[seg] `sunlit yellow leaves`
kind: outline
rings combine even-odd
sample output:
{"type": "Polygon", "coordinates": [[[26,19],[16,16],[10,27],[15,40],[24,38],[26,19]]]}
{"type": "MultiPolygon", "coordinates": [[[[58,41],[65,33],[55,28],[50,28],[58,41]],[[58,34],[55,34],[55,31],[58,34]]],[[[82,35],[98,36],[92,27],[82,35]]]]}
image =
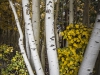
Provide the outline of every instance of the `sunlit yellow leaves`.
{"type": "MultiPolygon", "coordinates": [[[[80,31],[78,30],[76,30],[76,34],[80,34],[80,31]]],[[[75,33],[74,32],[74,34],[75,34],[75,33]]]]}
{"type": "Polygon", "coordinates": [[[21,75],[28,75],[28,72],[24,62],[24,60],[21,54],[17,51],[16,50],[16,55],[12,58],[10,63],[11,64],[7,65],[6,69],[2,69],[2,70],[1,74],[3,75],[7,75],[5,74],[10,75],[18,75],[16,74],[21,75]]]}
{"type": "Polygon", "coordinates": [[[64,32],[60,32],[60,35],[64,36],[64,32]]]}
{"type": "Polygon", "coordinates": [[[64,57],[61,58],[62,62],[64,62],[64,57]]]}
{"type": "Polygon", "coordinates": [[[60,63],[59,62],[60,68],[60,75],[77,75],[78,73],[79,67],[81,62],[83,58],[83,54],[86,46],[88,43],[89,38],[91,30],[92,29],[86,28],[88,27],[81,25],[83,24],[77,24],[75,25],[71,24],[65,28],[67,29],[65,30],[64,31],[60,33],[63,37],[63,39],[66,39],[68,43],[68,47],[66,48],[58,49],[58,59],[60,63]]]}
{"type": "Polygon", "coordinates": [[[74,26],[77,28],[79,28],[79,25],[77,24],[74,26]]]}

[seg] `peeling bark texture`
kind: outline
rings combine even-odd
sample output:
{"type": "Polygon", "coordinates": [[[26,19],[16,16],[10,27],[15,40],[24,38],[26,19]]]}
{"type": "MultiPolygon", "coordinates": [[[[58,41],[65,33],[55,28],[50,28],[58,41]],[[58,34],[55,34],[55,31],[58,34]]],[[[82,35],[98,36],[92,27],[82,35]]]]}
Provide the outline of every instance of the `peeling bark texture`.
{"type": "Polygon", "coordinates": [[[100,13],[99,15],[98,13],[97,18],[95,22],[95,26],[92,32],[92,35],[91,36],[87,47],[86,50],[83,61],[82,62],[78,75],[91,75],[93,73],[93,69],[95,65],[95,63],[99,53],[100,43],[100,20],[99,22],[100,18],[100,13]]]}
{"type": "Polygon", "coordinates": [[[71,24],[73,24],[74,19],[74,15],[73,4],[73,0],[70,0],[69,3],[69,24],[73,23],[71,24]]]}
{"type": "Polygon", "coordinates": [[[23,57],[27,68],[30,75],[34,75],[33,71],[27,57],[25,51],[23,43],[23,35],[22,30],[20,26],[20,25],[16,11],[14,6],[13,5],[12,1],[10,0],[9,1],[9,2],[15,17],[15,19],[19,33],[20,37],[19,38],[19,45],[21,52],[21,53],[23,57]]]}
{"type": "Polygon", "coordinates": [[[55,42],[54,29],[54,0],[46,0],[46,12],[45,21],[46,35],[46,40],[47,52],[49,67],[49,69],[50,75],[59,75],[59,68],[57,56],[56,46],[55,42]]]}
{"type": "Polygon", "coordinates": [[[37,50],[35,41],[34,36],[32,25],[32,23],[30,19],[31,18],[29,13],[27,12],[30,12],[29,9],[30,11],[29,6],[29,2],[28,1],[30,0],[22,0],[23,12],[24,17],[25,25],[27,29],[26,28],[27,31],[28,39],[31,52],[31,59],[33,64],[34,64],[36,72],[37,75],[44,75],[44,74],[41,63],[39,58],[38,51],[37,50]]]}

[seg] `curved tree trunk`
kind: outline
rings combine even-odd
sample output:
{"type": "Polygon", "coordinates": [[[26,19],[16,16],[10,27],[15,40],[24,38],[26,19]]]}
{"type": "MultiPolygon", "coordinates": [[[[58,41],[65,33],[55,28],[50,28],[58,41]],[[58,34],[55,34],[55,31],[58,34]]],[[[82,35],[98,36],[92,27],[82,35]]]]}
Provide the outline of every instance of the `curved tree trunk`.
{"type": "Polygon", "coordinates": [[[59,75],[59,68],[57,56],[56,46],[55,41],[54,28],[54,0],[46,0],[46,12],[45,21],[46,35],[46,40],[47,50],[47,54],[48,58],[49,66],[50,75],[59,75]]]}
{"type": "Polygon", "coordinates": [[[32,60],[31,58],[32,62],[33,63],[34,63],[35,68],[37,75],[44,75],[44,74],[41,63],[39,58],[38,51],[37,50],[35,41],[34,37],[33,33],[34,35],[31,21],[30,12],[29,6],[30,8],[28,0],[22,0],[23,12],[25,23],[27,30],[26,28],[27,31],[28,39],[31,52],[31,56],[32,60]]]}
{"type": "Polygon", "coordinates": [[[99,53],[100,41],[100,14],[98,14],[97,17],[95,24],[95,26],[93,30],[92,34],[90,38],[89,43],[86,49],[86,50],[83,61],[82,62],[78,75],[92,75],[93,74],[93,70],[97,57],[99,53]]]}
{"type": "Polygon", "coordinates": [[[23,43],[23,35],[20,25],[16,11],[11,0],[9,0],[10,5],[13,11],[15,18],[15,19],[17,26],[20,36],[19,41],[19,48],[20,46],[21,53],[23,57],[27,68],[30,75],[34,75],[33,71],[27,57],[25,51],[23,43]]]}

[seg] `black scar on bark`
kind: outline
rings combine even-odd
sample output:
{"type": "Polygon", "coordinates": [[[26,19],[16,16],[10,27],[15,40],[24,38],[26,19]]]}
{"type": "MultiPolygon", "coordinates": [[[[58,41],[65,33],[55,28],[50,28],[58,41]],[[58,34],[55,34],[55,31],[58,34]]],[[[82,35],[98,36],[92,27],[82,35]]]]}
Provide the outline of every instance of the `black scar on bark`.
{"type": "Polygon", "coordinates": [[[96,41],[94,42],[98,43],[100,42],[96,41]]]}
{"type": "Polygon", "coordinates": [[[52,1],[49,1],[49,3],[52,3],[52,1]]]}
{"type": "Polygon", "coordinates": [[[54,37],[56,36],[53,36],[49,39],[54,40],[54,37]]]}
{"type": "Polygon", "coordinates": [[[90,71],[89,75],[93,75],[92,71],[91,73],[90,71]]]}
{"type": "Polygon", "coordinates": [[[50,19],[50,17],[47,18],[50,19]]]}
{"type": "Polygon", "coordinates": [[[53,47],[54,45],[53,44],[49,47],[53,47]]]}
{"type": "Polygon", "coordinates": [[[97,22],[100,22],[100,19],[98,19],[97,22]]]}
{"type": "Polygon", "coordinates": [[[87,71],[90,71],[90,69],[87,69],[87,71]]]}
{"type": "Polygon", "coordinates": [[[42,68],[38,69],[41,70],[41,69],[42,68]]]}
{"type": "Polygon", "coordinates": [[[51,11],[52,10],[48,9],[47,8],[46,13],[50,13],[51,11]]]}
{"type": "Polygon", "coordinates": [[[37,48],[32,48],[30,49],[35,50],[37,48]]]}
{"type": "Polygon", "coordinates": [[[22,41],[22,39],[19,40],[22,41]]]}
{"type": "Polygon", "coordinates": [[[50,5],[51,8],[54,8],[52,7],[54,6],[50,5]]]}
{"type": "Polygon", "coordinates": [[[52,49],[55,51],[56,49],[57,48],[52,49]]]}

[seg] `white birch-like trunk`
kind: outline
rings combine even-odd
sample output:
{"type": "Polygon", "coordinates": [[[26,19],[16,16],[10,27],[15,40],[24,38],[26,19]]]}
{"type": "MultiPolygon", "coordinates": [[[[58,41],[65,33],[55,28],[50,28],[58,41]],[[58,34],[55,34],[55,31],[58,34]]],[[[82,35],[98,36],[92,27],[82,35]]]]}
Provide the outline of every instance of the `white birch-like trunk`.
{"type": "Polygon", "coordinates": [[[12,1],[10,0],[9,1],[9,2],[15,17],[15,19],[19,33],[20,37],[19,38],[19,45],[21,52],[21,53],[23,57],[27,68],[30,75],[34,75],[33,71],[30,64],[28,59],[26,55],[23,43],[23,35],[20,25],[16,11],[14,6],[13,5],[12,1]]]}
{"type": "Polygon", "coordinates": [[[49,69],[50,75],[59,75],[59,67],[58,63],[57,54],[55,42],[54,28],[54,0],[46,0],[46,12],[45,21],[46,35],[46,40],[47,52],[49,67],[49,69]]]}
{"type": "Polygon", "coordinates": [[[97,57],[99,53],[100,41],[100,13],[98,16],[97,14],[97,19],[96,19],[93,31],[89,41],[89,43],[86,49],[86,50],[83,61],[82,62],[78,75],[92,75],[93,74],[93,70],[97,57]]]}
{"type": "Polygon", "coordinates": [[[30,63],[31,57],[31,53],[29,45],[28,37],[26,29],[27,29],[25,26],[25,40],[26,44],[25,42],[26,46],[25,44],[26,48],[26,53],[29,60],[30,63]]]}
{"type": "Polygon", "coordinates": [[[40,37],[39,39],[40,31],[40,0],[32,0],[32,20],[33,28],[34,36],[37,48],[39,54],[40,54],[39,47],[39,43],[40,45],[39,41],[40,37]]]}
{"type": "Polygon", "coordinates": [[[73,0],[69,0],[69,24],[73,23],[71,24],[73,24],[74,16],[73,4],[73,0]]]}
{"type": "Polygon", "coordinates": [[[31,55],[32,61],[34,64],[37,75],[44,75],[44,74],[41,63],[39,57],[38,52],[36,46],[34,37],[33,32],[32,24],[30,15],[30,11],[29,6],[30,8],[29,1],[27,0],[22,0],[23,11],[24,19],[27,30],[28,39],[31,52],[31,55]]]}

